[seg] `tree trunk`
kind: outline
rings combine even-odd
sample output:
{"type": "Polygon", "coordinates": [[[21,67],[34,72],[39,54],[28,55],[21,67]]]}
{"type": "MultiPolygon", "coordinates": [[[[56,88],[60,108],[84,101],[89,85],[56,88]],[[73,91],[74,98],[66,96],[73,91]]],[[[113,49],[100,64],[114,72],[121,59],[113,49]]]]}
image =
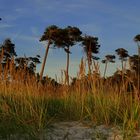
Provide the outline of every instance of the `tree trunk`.
{"type": "Polygon", "coordinates": [[[126,71],[127,67],[127,60],[124,61],[124,67],[123,65],[124,69],[124,73],[126,71]]]}
{"type": "Polygon", "coordinates": [[[138,49],[138,96],[140,96],[140,71],[139,66],[140,68],[140,46],[138,42],[137,41],[138,49]]]}
{"type": "Polygon", "coordinates": [[[105,77],[107,69],[107,66],[108,62],[105,62],[105,66],[104,73],[104,79],[105,77]]]}
{"type": "Polygon", "coordinates": [[[137,41],[138,51],[138,55],[140,58],[140,45],[137,41]]]}
{"type": "Polygon", "coordinates": [[[122,76],[122,87],[123,93],[125,91],[125,87],[124,78],[124,60],[123,59],[121,60],[122,66],[122,74],[121,72],[122,76]]]}
{"type": "Polygon", "coordinates": [[[87,53],[88,65],[88,73],[90,76],[91,72],[91,61],[89,53],[87,53]]]}
{"type": "Polygon", "coordinates": [[[123,65],[123,59],[121,60],[122,66],[122,74],[124,71],[124,65],[123,67],[124,63],[123,65]]]}
{"type": "Polygon", "coordinates": [[[88,52],[87,53],[88,63],[88,67],[89,71],[88,73],[90,76],[91,72],[92,60],[91,56],[92,57],[91,47],[91,43],[90,41],[90,46],[88,52]]]}
{"type": "Polygon", "coordinates": [[[66,72],[66,81],[69,87],[69,46],[68,48],[67,59],[66,72]]]}
{"type": "Polygon", "coordinates": [[[44,70],[46,61],[48,54],[49,49],[51,41],[49,40],[48,44],[47,45],[45,54],[44,59],[43,61],[41,70],[40,75],[40,80],[42,80],[44,70]]]}

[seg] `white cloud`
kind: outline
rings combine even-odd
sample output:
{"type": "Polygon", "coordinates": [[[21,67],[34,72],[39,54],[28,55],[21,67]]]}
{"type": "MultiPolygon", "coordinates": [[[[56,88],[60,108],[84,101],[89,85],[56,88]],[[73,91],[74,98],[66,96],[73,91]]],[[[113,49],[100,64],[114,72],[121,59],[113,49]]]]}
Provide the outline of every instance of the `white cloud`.
{"type": "Polygon", "coordinates": [[[15,26],[11,24],[1,24],[0,22],[0,28],[10,28],[15,26]]]}
{"type": "Polygon", "coordinates": [[[12,38],[13,40],[17,40],[18,38],[18,40],[31,41],[35,41],[39,42],[39,37],[35,36],[31,36],[23,34],[22,33],[21,31],[18,31],[14,33],[5,33],[2,35],[7,36],[13,37],[12,38]]]}
{"type": "Polygon", "coordinates": [[[23,8],[17,8],[14,10],[18,13],[21,13],[25,11],[25,9],[23,8]]]}
{"type": "Polygon", "coordinates": [[[25,35],[22,35],[18,36],[18,40],[19,39],[27,41],[35,41],[39,42],[38,39],[38,37],[25,35]]]}

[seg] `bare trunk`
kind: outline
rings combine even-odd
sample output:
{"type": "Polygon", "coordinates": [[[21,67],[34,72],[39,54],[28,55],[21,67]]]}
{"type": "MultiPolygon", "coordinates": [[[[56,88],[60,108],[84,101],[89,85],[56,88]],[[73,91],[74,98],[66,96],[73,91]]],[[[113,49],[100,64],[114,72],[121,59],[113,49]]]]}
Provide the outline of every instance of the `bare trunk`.
{"type": "Polygon", "coordinates": [[[97,74],[99,71],[98,61],[97,63],[96,60],[93,60],[94,70],[97,74]]]}
{"type": "Polygon", "coordinates": [[[91,72],[92,60],[91,56],[92,58],[91,47],[91,43],[90,41],[90,46],[88,52],[87,53],[88,63],[88,67],[89,71],[88,73],[90,76],[91,72]]]}
{"type": "Polygon", "coordinates": [[[139,43],[137,43],[138,47],[138,55],[140,58],[140,47],[139,43]]]}
{"type": "Polygon", "coordinates": [[[123,59],[121,60],[122,66],[122,74],[124,71],[124,65],[123,67],[124,63],[123,65],[123,59]]]}
{"type": "Polygon", "coordinates": [[[140,94],[140,68],[139,70],[140,64],[140,46],[138,42],[137,41],[138,49],[138,97],[140,94]]]}
{"type": "Polygon", "coordinates": [[[123,59],[121,60],[122,66],[122,87],[123,93],[125,90],[125,85],[124,81],[125,83],[124,78],[124,60],[123,59]]]}
{"type": "Polygon", "coordinates": [[[89,53],[87,53],[88,65],[88,73],[90,76],[91,72],[91,61],[89,53]]]}
{"type": "MultiPolygon", "coordinates": [[[[67,54],[67,59],[66,72],[66,80],[69,87],[69,54],[70,53],[68,53],[67,54]]],[[[68,51],[69,52],[69,47],[68,46],[68,51]]]]}
{"type": "Polygon", "coordinates": [[[127,60],[125,60],[124,65],[124,71],[126,71],[127,67],[127,60]]]}
{"type": "Polygon", "coordinates": [[[105,65],[104,75],[104,79],[106,74],[107,68],[107,66],[108,62],[106,62],[105,65]]]}
{"type": "Polygon", "coordinates": [[[45,54],[44,59],[43,61],[41,70],[40,75],[40,80],[42,80],[44,70],[46,61],[47,59],[49,49],[50,45],[50,41],[49,39],[48,45],[47,45],[45,54]]]}

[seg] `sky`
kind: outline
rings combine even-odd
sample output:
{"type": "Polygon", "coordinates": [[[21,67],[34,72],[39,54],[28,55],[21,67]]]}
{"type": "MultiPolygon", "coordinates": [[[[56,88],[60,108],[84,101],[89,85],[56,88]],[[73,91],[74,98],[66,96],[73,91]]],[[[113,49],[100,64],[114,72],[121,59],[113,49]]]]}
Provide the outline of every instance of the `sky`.
{"type": "MultiPolygon", "coordinates": [[[[130,55],[137,54],[137,49],[136,44],[133,40],[134,36],[140,33],[140,19],[139,15],[140,11],[140,0],[76,0],[14,0],[0,0],[0,16],[2,19],[0,22],[0,43],[2,43],[6,38],[10,38],[14,42],[16,46],[15,48],[18,56],[35,56],[38,54],[40,55],[42,61],[45,51],[45,47],[46,43],[38,42],[41,36],[45,30],[45,28],[51,25],[56,25],[63,28],[69,25],[78,27],[84,34],[95,36],[99,38],[100,49],[100,53],[98,55],[102,60],[106,54],[115,54],[115,50],[122,47],[128,50],[130,55]]],[[[45,69],[44,75],[48,75],[52,77],[56,75],[60,78],[61,72],[66,68],[66,54],[63,49],[50,49],[45,69]]],[[[79,45],[71,48],[72,53],[70,57],[70,76],[76,76],[78,71],[81,58],[85,56],[81,46],[79,45]]],[[[117,59],[116,64],[110,64],[107,74],[109,75],[113,73],[117,68],[120,64],[117,59]]],[[[101,71],[103,72],[104,66],[103,64],[100,64],[101,71]]],[[[38,65],[37,70],[39,73],[41,65],[38,65]]]]}

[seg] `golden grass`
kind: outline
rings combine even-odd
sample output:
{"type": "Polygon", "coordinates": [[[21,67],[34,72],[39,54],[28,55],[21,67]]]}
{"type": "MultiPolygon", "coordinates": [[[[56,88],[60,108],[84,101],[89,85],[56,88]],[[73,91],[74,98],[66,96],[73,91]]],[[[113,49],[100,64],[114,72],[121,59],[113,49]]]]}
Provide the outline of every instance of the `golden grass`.
{"type": "MultiPolygon", "coordinates": [[[[139,99],[136,93],[136,88],[133,93],[128,93],[126,88],[122,90],[122,86],[118,85],[112,85],[111,81],[106,81],[100,78],[96,73],[88,76],[85,75],[85,70],[83,60],[81,62],[79,73],[77,79],[73,85],[69,86],[63,84],[57,87],[53,86],[50,81],[47,85],[43,85],[37,81],[36,77],[31,75],[27,74],[25,70],[15,71],[12,64],[10,65],[10,69],[4,71],[4,76],[0,83],[0,132],[3,136],[7,136],[7,134],[16,133],[14,132],[28,133],[35,136],[39,132],[46,127],[50,123],[53,121],[76,120],[89,120],[94,123],[98,124],[115,125],[119,125],[126,138],[129,131],[129,135],[131,135],[139,128],[140,124],[140,104],[139,99]],[[11,75],[11,79],[8,81],[8,75],[11,75]],[[8,127],[3,127],[6,123],[8,127]]],[[[125,85],[128,81],[126,79],[125,85]]]]}

